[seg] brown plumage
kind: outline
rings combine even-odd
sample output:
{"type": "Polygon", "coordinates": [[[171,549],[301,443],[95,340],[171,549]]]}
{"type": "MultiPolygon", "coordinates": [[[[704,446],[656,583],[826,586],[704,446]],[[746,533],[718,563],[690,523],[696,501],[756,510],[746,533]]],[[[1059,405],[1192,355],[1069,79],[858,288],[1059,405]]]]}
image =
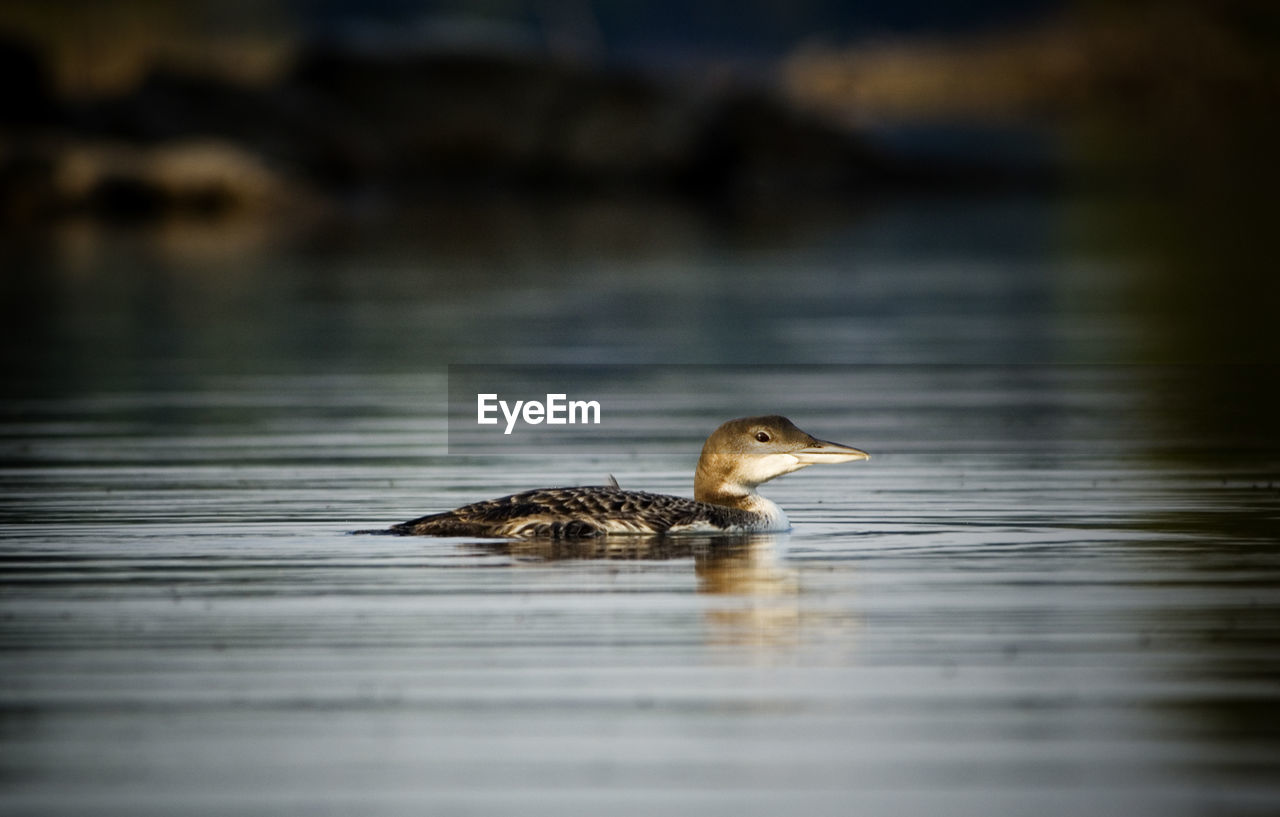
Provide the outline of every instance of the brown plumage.
{"type": "Polygon", "coordinates": [[[426,516],[393,526],[392,532],[421,535],[579,538],[615,533],[660,534],[683,528],[700,527],[728,529],[748,527],[753,521],[751,512],[675,496],[601,486],[538,489],[467,505],[450,511],[426,516]]]}
{"type": "Polygon", "coordinates": [[[790,524],[780,508],[754,490],[763,482],[813,464],[868,459],[866,452],[814,438],[780,415],[734,419],[721,425],[705,442],[695,474],[695,499],[620,489],[617,485],[539,489],[470,504],[450,511],[428,515],[393,526],[388,532],[405,535],[580,538],[608,534],[735,533],[788,529],[790,524]]]}

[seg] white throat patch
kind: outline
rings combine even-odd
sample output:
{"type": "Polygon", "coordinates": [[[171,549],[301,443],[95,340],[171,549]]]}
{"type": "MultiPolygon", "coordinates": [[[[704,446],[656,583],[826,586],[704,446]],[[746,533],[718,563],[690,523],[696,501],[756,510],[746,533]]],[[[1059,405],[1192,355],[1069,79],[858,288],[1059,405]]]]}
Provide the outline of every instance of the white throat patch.
{"type": "Polygon", "coordinates": [[[803,463],[796,457],[788,453],[780,453],[761,456],[746,457],[734,470],[733,477],[744,487],[753,487],[785,474],[807,467],[808,463],[803,463]]]}

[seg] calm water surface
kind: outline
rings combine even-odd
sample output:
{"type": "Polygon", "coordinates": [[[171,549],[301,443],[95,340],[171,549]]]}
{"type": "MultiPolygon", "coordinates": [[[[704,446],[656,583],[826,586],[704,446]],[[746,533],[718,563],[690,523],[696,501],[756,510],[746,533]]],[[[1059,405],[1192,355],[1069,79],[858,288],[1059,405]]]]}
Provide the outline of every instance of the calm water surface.
{"type": "Polygon", "coordinates": [[[429,243],[390,253],[360,242],[316,252],[260,247],[176,257],[157,244],[108,244],[81,258],[27,264],[6,364],[11,374],[0,431],[0,810],[14,814],[1036,814],[1274,814],[1280,806],[1280,449],[1274,429],[1274,367],[1107,362],[1138,357],[1166,323],[1141,323],[1114,269],[1063,258],[1055,246],[1056,205],[1020,203],[901,210],[762,243],[675,221],[652,229],[686,237],[660,250],[528,244],[525,227],[488,254],[429,243]],[[753,537],[549,545],[351,535],[471,500],[540,485],[599,483],[612,473],[627,487],[687,494],[702,438],[724,418],[781,410],[811,433],[871,450],[871,462],[808,469],[766,487],[795,523],[792,533],[753,537]],[[623,443],[616,451],[516,442],[484,455],[448,450],[445,364],[463,361],[767,363],[725,369],[636,367],[607,391],[623,443]]]}

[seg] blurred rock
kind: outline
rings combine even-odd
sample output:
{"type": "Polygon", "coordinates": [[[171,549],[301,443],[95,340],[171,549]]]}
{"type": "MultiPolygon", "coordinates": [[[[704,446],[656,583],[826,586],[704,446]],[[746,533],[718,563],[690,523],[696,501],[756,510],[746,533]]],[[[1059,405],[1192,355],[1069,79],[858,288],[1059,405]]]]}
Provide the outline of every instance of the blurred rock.
{"type": "Polygon", "coordinates": [[[348,153],[336,159],[367,174],[393,176],[400,182],[527,184],[550,187],[586,183],[607,184],[655,173],[668,177],[691,153],[697,117],[689,102],[638,79],[607,77],[584,69],[526,56],[448,53],[386,56],[326,49],[309,52],[301,60],[289,87],[344,130],[348,153]]]}
{"type": "Polygon", "coordinates": [[[857,179],[871,158],[852,134],[813,117],[803,117],[765,94],[673,88],[638,76],[603,72],[586,66],[526,56],[443,53],[388,57],[350,52],[318,51],[304,57],[292,82],[297,91],[328,106],[331,118],[347,126],[349,151],[339,162],[373,175],[388,174],[438,185],[455,183],[542,188],[656,190],[703,194],[740,193],[770,187],[785,179],[785,186],[826,191],[857,179]]]}
{"type": "Polygon", "coordinates": [[[57,139],[11,146],[0,152],[0,213],[7,221],[25,223],[66,214],[92,214],[114,219],[150,218],[172,212],[211,215],[237,210],[268,210],[299,197],[299,192],[265,166],[257,156],[225,141],[177,141],[155,146],[142,146],[116,142],[57,139]]]}
{"type": "MultiPolygon", "coordinates": [[[[295,207],[322,198],[332,203],[376,199],[389,205],[440,195],[509,192],[544,194],[672,195],[716,199],[766,199],[781,194],[839,194],[857,192],[870,181],[885,179],[889,167],[848,130],[794,109],[765,93],[732,87],[676,87],[650,78],[527,52],[355,48],[329,44],[301,50],[294,67],[271,82],[250,84],[156,66],[135,89],[111,98],[57,102],[56,116],[23,115],[24,119],[0,144],[0,216],[11,222],[75,211],[127,217],[157,216],[174,209],[192,213],[241,208],[295,207]]],[[[0,51],[25,76],[40,77],[40,60],[28,50],[0,51]]],[[[11,115],[40,110],[39,95],[12,108],[11,115]]]]}
{"type": "Polygon", "coordinates": [[[1177,184],[1201,189],[1275,189],[1275,149],[1280,131],[1280,5],[1264,0],[1135,0],[1129,3],[1077,3],[1058,16],[1019,28],[944,37],[922,37],[866,42],[838,48],[814,45],[798,50],[783,64],[783,85],[788,98],[800,107],[865,128],[984,123],[1010,130],[1027,127],[1051,130],[1066,142],[1073,173],[1110,185],[1157,189],[1177,184]]]}

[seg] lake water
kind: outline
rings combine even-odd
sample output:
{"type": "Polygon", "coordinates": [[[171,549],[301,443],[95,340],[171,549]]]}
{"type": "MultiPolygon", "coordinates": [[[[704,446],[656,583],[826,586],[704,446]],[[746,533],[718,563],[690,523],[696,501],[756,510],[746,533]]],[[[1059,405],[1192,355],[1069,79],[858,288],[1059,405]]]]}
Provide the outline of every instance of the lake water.
{"type": "Polygon", "coordinates": [[[414,224],[279,236],[241,225],[110,232],[77,227],[7,249],[0,525],[0,812],[15,814],[527,814],[1264,815],[1280,810],[1280,459],[1275,366],[1209,330],[1228,323],[1184,309],[1195,283],[1153,290],[1144,258],[1079,250],[1080,204],[1049,199],[890,202],[874,209],[719,222],[685,210],[612,204],[533,211],[510,205],[424,213],[414,224]],[[626,487],[687,494],[701,440],[728,417],[779,411],[815,435],[870,450],[870,462],[811,468],[765,487],[795,524],[791,533],[731,539],[510,544],[351,534],[524,487],[619,480],[626,487]],[[614,448],[576,436],[518,435],[484,450],[457,445],[446,424],[449,364],[562,364],[546,388],[602,399],[614,448]]]}

